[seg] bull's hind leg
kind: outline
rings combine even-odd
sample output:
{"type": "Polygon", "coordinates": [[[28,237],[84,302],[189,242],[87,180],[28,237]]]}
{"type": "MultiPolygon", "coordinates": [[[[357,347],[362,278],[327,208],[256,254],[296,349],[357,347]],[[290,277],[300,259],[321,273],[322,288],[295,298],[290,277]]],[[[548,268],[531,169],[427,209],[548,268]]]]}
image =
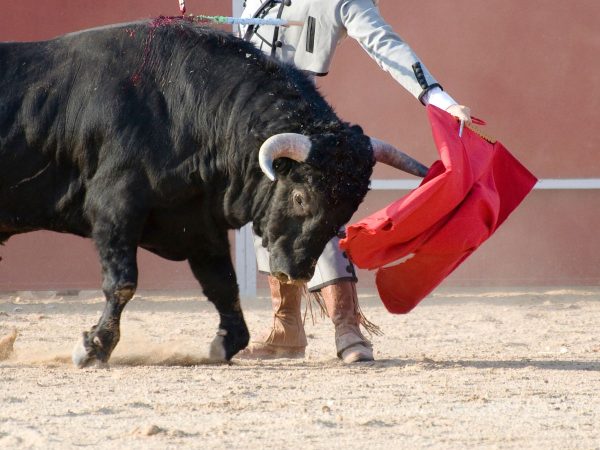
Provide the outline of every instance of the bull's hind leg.
{"type": "Polygon", "coordinates": [[[226,253],[225,255],[213,256],[197,256],[188,259],[194,275],[200,283],[207,298],[215,305],[220,317],[219,328],[210,348],[210,358],[214,360],[228,361],[237,353],[248,345],[249,339],[249,332],[244,319],[240,304],[239,293],[236,277],[230,255],[226,253]]]}
{"type": "Polygon", "coordinates": [[[81,368],[94,363],[105,364],[120,339],[120,320],[121,314],[127,303],[134,295],[137,284],[137,264],[136,260],[137,242],[135,233],[123,226],[118,226],[108,223],[97,223],[94,228],[94,239],[98,249],[102,267],[103,281],[102,288],[106,298],[106,304],[102,315],[97,324],[92,327],[90,331],[84,332],[82,339],[73,351],[72,358],[75,365],[81,368]]]}

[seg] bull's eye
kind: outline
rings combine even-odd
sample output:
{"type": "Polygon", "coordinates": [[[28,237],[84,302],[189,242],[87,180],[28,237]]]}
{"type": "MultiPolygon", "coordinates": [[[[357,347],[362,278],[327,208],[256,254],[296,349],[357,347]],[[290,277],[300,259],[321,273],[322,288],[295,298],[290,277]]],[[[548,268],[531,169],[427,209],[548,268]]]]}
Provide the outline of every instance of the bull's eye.
{"type": "Polygon", "coordinates": [[[293,195],[294,202],[298,205],[302,207],[304,205],[304,201],[303,197],[299,192],[295,192],[293,195]]]}

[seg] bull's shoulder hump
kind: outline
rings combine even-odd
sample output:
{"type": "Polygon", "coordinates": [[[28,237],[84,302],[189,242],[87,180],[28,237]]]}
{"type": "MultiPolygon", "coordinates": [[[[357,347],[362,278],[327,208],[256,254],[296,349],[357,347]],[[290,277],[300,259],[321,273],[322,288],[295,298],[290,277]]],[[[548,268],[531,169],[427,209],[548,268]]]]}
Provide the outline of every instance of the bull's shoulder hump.
{"type": "Polygon", "coordinates": [[[101,32],[114,31],[122,29],[131,29],[141,27],[146,27],[151,21],[151,19],[143,19],[137,21],[105,25],[67,33],[57,38],[70,38],[79,36],[90,33],[96,33],[101,32]]]}

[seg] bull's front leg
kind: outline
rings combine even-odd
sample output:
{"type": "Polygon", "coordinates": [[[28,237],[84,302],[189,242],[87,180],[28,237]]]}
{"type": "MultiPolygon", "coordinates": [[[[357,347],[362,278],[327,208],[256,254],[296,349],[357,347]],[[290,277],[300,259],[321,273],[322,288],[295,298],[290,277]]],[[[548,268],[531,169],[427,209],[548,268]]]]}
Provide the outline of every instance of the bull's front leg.
{"type": "Polygon", "coordinates": [[[82,368],[95,363],[99,365],[105,365],[120,338],[120,322],[121,314],[127,303],[134,295],[136,288],[138,275],[136,257],[137,245],[136,234],[132,228],[98,220],[94,227],[93,238],[98,249],[102,267],[103,282],[102,289],[106,298],[105,308],[99,322],[89,330],[83,333],[83,337],[73,351],[72,360],[76,366],[82,368]]]}
{"type": "Polygon", "coordinates": [[[201,285],[206,296],[215,306],[219,314],[220,320],[217,335],[211,344],[209,355],[211,359],[219,361],[228,361],[236,354],[247,346],[249,341],[249,331],[245,322],[240,304],[239,293],[236,277],[231,258],[228,252],[226,254],[215,256],[199,255],[189,258],[189,263],[194,275],[201,285]]]}

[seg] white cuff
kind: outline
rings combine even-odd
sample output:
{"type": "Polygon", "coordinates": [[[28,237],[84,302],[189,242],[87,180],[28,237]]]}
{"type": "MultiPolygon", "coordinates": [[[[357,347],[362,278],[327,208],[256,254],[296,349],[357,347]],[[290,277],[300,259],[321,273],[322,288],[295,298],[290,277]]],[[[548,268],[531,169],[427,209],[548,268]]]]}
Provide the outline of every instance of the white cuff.
{"type": "Polygon", "coordinates": [[[458,104],[452,97],[440,88],[436,86],[426,92],[422,99],[425,105],[431,104],[443,110],[445,110],[451,106],[458,104]]]}

